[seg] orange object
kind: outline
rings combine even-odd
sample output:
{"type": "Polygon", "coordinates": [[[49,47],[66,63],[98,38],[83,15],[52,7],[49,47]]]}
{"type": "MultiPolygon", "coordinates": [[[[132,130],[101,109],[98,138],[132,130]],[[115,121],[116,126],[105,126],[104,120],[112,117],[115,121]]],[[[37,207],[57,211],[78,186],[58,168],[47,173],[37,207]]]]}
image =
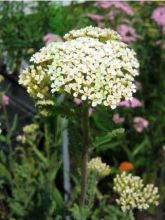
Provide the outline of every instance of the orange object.
{"type": "Polygon", "coordinates": [[[122,171],[129,171],[134,169],[134,167],[132,163],[128,162],[123,162],[119,165],[119,169],[122,171]]]}

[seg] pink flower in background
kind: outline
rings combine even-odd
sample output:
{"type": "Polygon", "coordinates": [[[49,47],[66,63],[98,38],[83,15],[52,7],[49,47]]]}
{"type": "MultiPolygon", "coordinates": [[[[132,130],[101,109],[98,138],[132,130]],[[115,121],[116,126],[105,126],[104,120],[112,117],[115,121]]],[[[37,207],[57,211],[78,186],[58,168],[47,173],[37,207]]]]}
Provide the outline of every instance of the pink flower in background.
{"type": "Polygon", "coordinates": [[[43,40],[46,45],[52,42],[62,41],[62,38],[58,35],[50,33],[46,34],[43,38],[43,40]]]}
{"type": "Polygon", "coordinates": [[[47,44],[51,42],[54,42],[56,39],[56,35],[50,33],[46,34],[43,38],[43,41],[47,44]]]}
{"type": "Polygon", "coordinates": [[[130,102],[130,107],[133,108],[141,107],[142,105],[142,103],[140,102],[141,101],[136,98],[133,98],[130,102]]]}
{"type": "Polygon", "coordinates": [[[117,2],[113,2],[113,5],[118,9],[124,12],[128,15],[133,15],[134,14],[132,9],[129,5],[129,4],[125,2],[121,2],[115,1],[117,2]]]}
{"type": "Polygon", "coordinates": [[[159,7],[154,10],[151,17],[152,17],[152,18],[157,24],[161,26],[165,26],[165,6],[161,6],[163,7],[159,7]]]}
{"type": "Polygon", "coordinates": [[[2,105],[5,105],[3,106],[8,105],[9,105],[9,97],[5,95],[3,95],[2,98],[2,105]]]}
{"type": "Polygon", "coordinates": [[[143,106],[142,105],[142,104],[139,99],[135,98],[130,99],[132,100],[127,100],[119,102],[118,105],[118,106],[125,107],[135,108],[143,106]]]}
{"type": "Polygon", "coordinates": [[[130,105],[129,100],[124,100],[126,101],[122,101],[117,104],[117,106],[124,107],[130,107],[130,105]]]}
{"type": "Polygon", "coordinates": [[[145,129],[143,128],[147,128],[149,125],[149,120],[148,122],[145,118],[141,117],[135,117],[133,121],[133,126],[135,130],[139,133],[140,133],[145,129]]]}
{"type": "Polygon", "coordinates": [[[113,6],[117,9],[118,9],[123,12],[127,14],[128,15],[133,15],[133,11],[132,9],[127,2],[113,1],[101,1],[100,3],[100,1],[95,4],[95,5],[100,8],[107,9],[113,6]]]}
{"type": "Polygon", "coordinates": [[[123,117],[119,117],[121,116],[117,113],[115,114],[114,114],[112,119],[114,123],[119,124],[123,123],[125,120],[125,118],[123,117]]]}
{"type": "Polygon", "coordinates": [[[99,1],[95,3],[95,7],[96,6],[103,9],[107,9],[111,7],[112,6],[112,2],[108,1],[99,1]]]}
{"type": "Polygon", "coordinates": [[[82,104],[82,100],[78,98],[74,98],[74,103],[78,105],[82,104]]]}
{"type": "Polygon", "coordinates": [[[114,20],[115,16],[116,15],[114,11],[110,11],[112,12],[109,12],[107,16],[109,19],[110,20],[114,20]]]}
{"type": "Polygon", "coordinates": [[[86,16],[95,21],[98,22],[102,21],[104,18],[103,16],[97,14],[93,14],[90,13],[86,14],[86,16]]]}
{"type": "Polygon", "coordinates": [[[121,35],[123,42],[129,43],[137,41],[137,39],[141,38],[140,37],[136,32],[134,28],[129,26],[125,24],[122,24],[118,26],[117,30],[120,35],[121,35]]]}

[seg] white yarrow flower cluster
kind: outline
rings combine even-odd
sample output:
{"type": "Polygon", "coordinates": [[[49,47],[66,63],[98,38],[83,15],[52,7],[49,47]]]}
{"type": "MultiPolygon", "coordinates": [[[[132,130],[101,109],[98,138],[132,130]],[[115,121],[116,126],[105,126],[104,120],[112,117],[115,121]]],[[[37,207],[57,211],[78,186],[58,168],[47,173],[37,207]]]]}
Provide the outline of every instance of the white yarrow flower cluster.
{"type": "Polygon", "coordinates": [[[122,172],[122,173],[117,175],[114,180],[114,191],[118,193],[120,198],[116,200],[119,205],[120,205],[122,210],[125,212],[125,211],[129,211],[135,209],[144,210],[148,209],[150,205],[158,205],[159,194],[158,193],[158,188],[151,184],[144,185],[143,181],[140,177],[136,176],[134,176],[131,174],[126,174],[126,172],[122,172]]]}
{"type": "Polygon", "coordinates": [[[98,157],[91,159],[88,163],[87,168],[88,166],[88,171],[90,171],[94,172],[98,174],[98,176],[103,177],[109,175],[110,171],[111,171],[110,166],[105,163],[103,163],[100,157],[98,157]]]}
{"type": "MultiPolygon", "coordinates": [[[[133,94],[136,90],[134,82],[134,78],[138,73],[139,64],[136,58],[136,54],[133,50],[128,48],[126,44],[120,41],[120,37],[115,31],[108,29],[104,29],[89,27],[86,28],[69,32],[65,37],[68,41],[64,42],[54,42],[43,48],[30,59],[33,65],[39,67],[44,68],[44,74],[47,75],[50,80],[46,89],[49,89],[52,94],[57,93],[67,93],[82,100],[87,100],[93,107],[101,104],[115,108],[122,99],[131,99],[133,94]]],[[[20,83],[27,87],[30,94],[32,89],[27,82],[32,81],[31,76],[30,79],[25,77],[20,83]]],[[[45,98],[37,94],[39,98],[45,98]]],[[[40,85],[39,80],[37,85],[40,85]]]]}
{"type": "Polygon", "coordinates": [[[75,30],[71,31],[63,37],[67,40],[72,40],[81,37],[86,37],[99,39],[99,41],[106,42],[104,41],[113,40],[121,40],[121,36],[115,31],[107,28],[102,29],[98,27],[96,27],[88,26],[88,27],[80,29],[81,30],[75,30]]]}

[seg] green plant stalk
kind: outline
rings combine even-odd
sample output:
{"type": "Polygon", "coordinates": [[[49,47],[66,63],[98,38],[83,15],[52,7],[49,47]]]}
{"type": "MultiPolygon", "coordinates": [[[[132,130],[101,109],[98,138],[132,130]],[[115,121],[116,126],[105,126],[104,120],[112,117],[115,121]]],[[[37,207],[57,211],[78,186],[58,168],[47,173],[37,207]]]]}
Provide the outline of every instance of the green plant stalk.
{"type": "Polygon", "coordinates": [[[130,211],[129,214],[130,220],[135,220],[133,212],[134,211],[130,211]]]}
{"type": "Polygon", "coordinates": [[[47,121],[44,125],[44,129],[45,143],[45,147],[46,153],[48,158],[50,158],[50,148],[49,150],[50,144],[50,139],[49,134],[47,121]]]}
{"type": "Polygon", "coordinates": [[[6,123],[7,128],[6,141],[7,144],[9,148],[9,151],[8,164],[10,172],[12,173],[13,168],[12,161],[13,155],[14,157],[12,150],[12,144],[11,139],[12,133],[11,133],[9,120],[6,107],[4,106],[6,105],[2,105],[4,115],[6,123]]]}
{"type": "Polygon", "coordinates": [[[4,115],[6,123],[7,129],[7,133],[6,137],[7,143],[11,151],[12,146],[10,145],[12,145],[11,140],[11,135],[12,135],[10,131],[10,125],[8,116],[7,111],[5,105],[2,105],[4,115]]]}
{"type": "Polygon", "coordinates": [[[88,109],[88,105],[84,103],[83,110],[83,118],[82,116],[83,124],[83,135],[84,143],[82,157],[81,174],[81,189],[80,202],[80,206],[83,207],[84,207],[85,203],[85,200],[87,188],[87,165],[88,161],[89,147],[89,120],[88,109]]]}
{"type": "Polygon", "coordinates": [[[92,208],[94,204],[94,200],[96,192],[96,189],[98,181],[98,177],[97,173],[93,172],[89,172],[88,175],[88,181],[87,194],[85,204],[89,211],[93,209],[92,208]]]}

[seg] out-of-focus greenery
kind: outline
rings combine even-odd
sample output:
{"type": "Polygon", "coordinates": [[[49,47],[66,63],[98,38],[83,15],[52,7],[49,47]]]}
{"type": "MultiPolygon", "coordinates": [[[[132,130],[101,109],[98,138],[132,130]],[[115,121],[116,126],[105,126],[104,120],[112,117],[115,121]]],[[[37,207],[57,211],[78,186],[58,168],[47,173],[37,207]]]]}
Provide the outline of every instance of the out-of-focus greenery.
{"type": "MultiPolygon", "coordinates": [[[[29,220],[30,219],[34,220],[39,219],[43,220],[47,219],[51,220],[58,216],[62,212],[64,205],[63,199],[58,189],[57,174],[61,166],[61,159],[59,148],[59,146],[55,144],[52,137],[49,136],[50,132],[48,132],[49,126],[46,122],[42,131],[37,123],[25,126],[21,135],[17,136],[17,142],[14,143],[12,139],[11,145],[7,145],[4,151],[1,145],[5,144],[5,135],[1,134],[0,136],[1,140],[0,161],[0,203],[2,208],[0,212],[0,219],[25,219],[29,220]]],[[[17,125],[13,125],[14,128],[17,125]]]]}
{"type": "Polygon", "coordinates": [[[18,74],[19,72],[21,63],[24,58],[27,62],[32,53],[38,50],[44,45],[43,40],[44,35],[49,32],[53,32],[62,36],[64,34],[68,31],[74,28],[79,28],[87,25],[91,22],[84,16],[84,9],[80,7],[80,8],[75,4],[63,7],[60,2],[29,2],[31,3],[20,1],[22,2],[10,2],[2,1],[0,4],[0,27],[1,25],[0,34],[0,58],[6,62],[8,69],[11,73],[18,74]]]}
{"type": "Polygon", "coordinates": [[[10,151],[10,155],[5,155],[1,150],[0,159],[0,170],[1,174],[0,179],[0,197],[1,203],[4,207],[0,212],[1,219],[9,219],[14,216],[17,219],[34,219],[32,220],[40,219],[44,220],[48,218],[51,219],[56,215],[62,210],[63,204],[63,199],[59,191],[53,183],[55,179],[58,168],[59,168],[57,158],[52,154],[51,160],[46,157],[36,148],[26,149],[27,150],[17,147],[12,151],[10,151]]]}
{"type": "Polygon", "coordinates": [[[51,17],[49,21],[50,29],[51,32],[58,34],[62,36],[69,31],[73,29],[78,29],[87,26],[91,24],[91,22],[85,15],[86,11],[89,11],[90,8],[85,7],[78,7],[78,5],[74,3],[71,3],[73,4],[63,7],[59,5],[54,4],[50,5],[50,17],[51,17]]]}
{"type": "MultiPolygon", "coordinates": [[[[64,206],[64,201],[59,188],[62,190],[63,186],[58,182],[61,177],[61,151],[60,147],[61,143],[61,137],[62,127],[58,126],[58,130],[56,127],[61,122],[54,117],[50,120],[48,116],[44,121],[38,116],[34,117],[34,122],[23,127],[22,131],[18,133],[17,127],[18,127],[18,116],[16,115],[12,121],[8,116],[8,104],[3,103],[1,96],[4,96],[4,92],[1,91],[0,98],[0,208],[0,220],[13,220],[11,219],[30,220],[28,219],[37,220],[37,219],[50,220],[56,219],[60,214],[61,216],[64,206]],[[56,179],[58,174],[58,180],[56,179]]],[[[9,108],[10,106],[10,98],[9,100],[9,108]]]]}
{"type": "Polygon", "coordinates": [[[48,26],[49,14],[49,8],[47,2],[42,3],[42,2],[34,4],[34,6],[26,2],[6,2],[1,1],[0,4],[0,24],[1,28],[0,33],[0,57],[5,59],[9,68],[12,73],[18,74],[22,58],[26,59],[30,54],[34,52],[34,50],[39,49],[43,45],[42,38],[44,34],[49,30],[48,26]]]}

